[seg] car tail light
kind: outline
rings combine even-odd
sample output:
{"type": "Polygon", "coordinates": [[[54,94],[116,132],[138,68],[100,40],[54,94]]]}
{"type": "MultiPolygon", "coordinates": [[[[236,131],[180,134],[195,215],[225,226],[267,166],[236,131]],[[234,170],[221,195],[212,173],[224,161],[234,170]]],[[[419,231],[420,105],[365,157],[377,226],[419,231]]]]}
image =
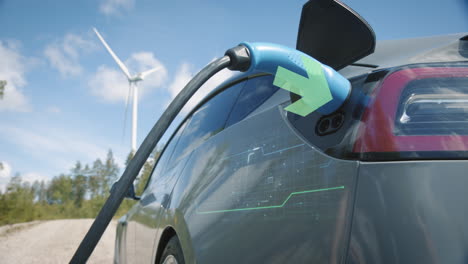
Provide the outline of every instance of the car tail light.
{"type": "Polygon", "coordinates": [[[369,155],[383,153],[397,153],[399,158],[405,153],[411,153],[411,157],[424,157],[424,153],[445,152],[451,152],[456,153],[468,151],[468,65],[444,66],[434,66],[430,67],[426,66],[419,67],[404,68],[393,71],[386,76],[372,93],[370,102],[364,112],[359,125],[353,149],[354,153],[369,155]]]}

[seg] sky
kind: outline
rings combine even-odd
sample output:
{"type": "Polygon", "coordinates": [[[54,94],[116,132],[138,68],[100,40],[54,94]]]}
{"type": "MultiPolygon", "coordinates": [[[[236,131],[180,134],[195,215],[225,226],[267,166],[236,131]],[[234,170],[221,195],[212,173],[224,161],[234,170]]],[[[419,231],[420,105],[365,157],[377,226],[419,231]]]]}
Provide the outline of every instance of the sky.
{"type": "MultiPolygon", "coordinates": [[[[96,27],[114,51],[133,73],[159,66],[160,70],[140,83],[138,134],[138,144],[142,141],[170,101],[202,67],[242,41],[279,43],[294,48],[302,6],[305,0],[274,1],[270,0],[241,1],[86,0],[78,1],[48,0],[36,1],[14,0],[0,0],[0,79],[8,82],[4,97],[0,102],[0,161],[3,165],[0,175],[0,191],[11,177],[19,172],[25,181],[47,180],[61,173],[67,173],[76,162],[90,163],[97,158],[103,159],[111,148],[121,169],[130,150],[131,105],[125,118],[125,108],[129,84],[111,57],[102,46],[91,28],[96,27]]],[[[374,0],[343,0],[346,4],[362,15],[374,29],[378,40],[396,39],[429,36],[468,31],[468,0],[415,0],[411,1],[401,0],[384,1],[374,0]]],[[[213,77],[184,109],[179,120],[208,92],[233,74],[226,70],[213,77]]]]}

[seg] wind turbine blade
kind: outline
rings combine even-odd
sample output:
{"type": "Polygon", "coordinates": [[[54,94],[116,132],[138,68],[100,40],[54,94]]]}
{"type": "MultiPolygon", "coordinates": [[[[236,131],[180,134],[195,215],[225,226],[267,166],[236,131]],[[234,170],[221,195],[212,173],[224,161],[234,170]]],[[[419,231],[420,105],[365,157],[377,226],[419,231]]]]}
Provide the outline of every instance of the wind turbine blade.
{"type": "Polygon", "coordinates": [[[139,76],[143,79],[149,75],[161,69],[161,67],[159,66],[154,68],[140,73],[139,76]]]}
{"type": "Polygon", "coordinates": [[[104,46],[113,58],[120,68],[127,78],[127,79],[131,79],[130,73],[129,72],[127,68],[123,63],[116,55],[109,46],[97,30],[96,28],[93,28],[94,31],[104,46]]]}

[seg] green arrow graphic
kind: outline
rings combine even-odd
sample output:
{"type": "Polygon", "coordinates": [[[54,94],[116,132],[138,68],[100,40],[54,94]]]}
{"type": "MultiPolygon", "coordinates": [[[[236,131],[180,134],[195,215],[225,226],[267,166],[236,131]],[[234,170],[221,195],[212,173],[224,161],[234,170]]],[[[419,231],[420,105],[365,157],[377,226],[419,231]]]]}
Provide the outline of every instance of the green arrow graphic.
{"type": "Polygon", "coordinates": [[[306,116],[327,103],[333,99],[321,65],[320,63],[305,56],[302,56],[302,61],[308,76],[305,77],[279,66],[278,66],[273,85],[277,86],[281,88],[302,96],[302,98],[284,109],[288,111],[302,116],[306,116]]]}

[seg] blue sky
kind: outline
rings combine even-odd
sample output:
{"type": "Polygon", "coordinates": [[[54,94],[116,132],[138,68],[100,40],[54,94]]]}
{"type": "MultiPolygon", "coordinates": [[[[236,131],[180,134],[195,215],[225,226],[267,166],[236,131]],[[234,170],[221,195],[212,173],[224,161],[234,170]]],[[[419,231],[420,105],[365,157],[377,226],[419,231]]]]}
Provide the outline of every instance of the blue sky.
{"type": "MultiPolygon", "coordinates": [[[[294,47],[303,0],[273,1],[196,1],[122,0],[44,1],[0,0],[0,79],[9,81],[5,96],[0,102],[0,159],[5,168],[0,173],[0,189],[16,171],[21,173],[26,180],[47,179],[69,170],[77,160],[88,163],[97,158],[104,158],[108,149],[112,149],[121,165],[130,149],[130,110],[127,116],[126,130],[123,138],[125,100],[128,90],[125,78],[92,32],[92,26],[97,28],[117,54],[133,73],[159,65],[162,69],[140,84],[138,139],[140,143],[168,103],[194,74],[211,60],[222,55],[225,50],[243,41],[272,42],[294,47]]],[[[436,1],[405,1],[347,0],[343,1],[361,14],[373,27],[379,40],[427,36],[468,31],[468,0],[436,1]]],[[[203,91],[207,92],[231,74],[225,70],[208,83],[203,91]]],[[[204,96],[201,92],[188,106],[192,106],[204,96]]]]}

